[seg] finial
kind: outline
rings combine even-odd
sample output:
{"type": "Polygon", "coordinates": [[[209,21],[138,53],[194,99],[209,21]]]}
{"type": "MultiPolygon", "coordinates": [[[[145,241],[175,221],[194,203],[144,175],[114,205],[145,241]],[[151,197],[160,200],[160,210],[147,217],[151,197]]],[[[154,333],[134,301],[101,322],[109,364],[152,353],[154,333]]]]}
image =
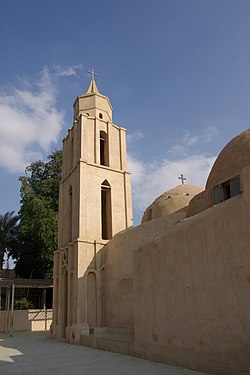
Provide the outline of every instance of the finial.
{"type": "Polygon", "coordinates": [[[95,79],[95,74],[96,76],[98,75],[94,70],[92,67],[91,71],[88,71],[89,75],[90,73],[92,78],[90,84],[90,85],[88,89],[87,94],[91,93],[100,94],[99,90],[98,90],[94,77],[95,79]]]}
{"type": "Polygon", "coordinates": [[[92,80],[94,80],[96,74],[96,76],[99,74],[94,71],[94,68],[92,68],[91,71],[88,71],[89,75],[90,73],[92,77],[92,80]]]}
{"type": "Polygon", "coordinates": [[[184,183],[184,182],[186,179],[183,175],[182,173],[179,178],[178,176],[178,179],[181,179],[182,183],[183,185],[184,183]]]}

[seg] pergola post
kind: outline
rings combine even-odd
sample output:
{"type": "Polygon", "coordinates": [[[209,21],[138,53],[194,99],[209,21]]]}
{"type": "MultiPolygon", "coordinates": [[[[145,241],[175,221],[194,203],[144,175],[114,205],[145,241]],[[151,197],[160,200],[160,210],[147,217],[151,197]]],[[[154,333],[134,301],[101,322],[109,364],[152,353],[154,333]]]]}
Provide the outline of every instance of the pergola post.
{"type": "Polygon", "coordinates": [[[7,287],[6,288],[6,299],[5,308],[6,312],[5,323],[5,332],[8,333],[10,328],[9,324],[10,322],[10,297],[11,287],[9,286],[7,287]]]}
{"type": "Polygon", "coordinates": [[[6,288],[6,296],[5,307],[6,311],[5,318],[5,330],[12,338],[14,326],[14,309],[15,289],[17,288],[26,289],[30,288],[37,289],[43,289],[42,296],[43,294],[42,301],[42,306],[39,306],[45,310],[45,328],[47,331],[48,325],[47,321],[48,317],[47,311],[46,298],[47,288],[53,288],[53,283],[52,279],[34,279],[4,278],[0,278],[0,288],[6,288]]]}
{"type": "Polygon", "coordinates": [[[13,331],[14,315],[14,297],[15,289],[15,285],[13,282],[12,286],[11,307],[11,313],[10,328],[10,337],[14,336],[13,335],[13,331]]]}

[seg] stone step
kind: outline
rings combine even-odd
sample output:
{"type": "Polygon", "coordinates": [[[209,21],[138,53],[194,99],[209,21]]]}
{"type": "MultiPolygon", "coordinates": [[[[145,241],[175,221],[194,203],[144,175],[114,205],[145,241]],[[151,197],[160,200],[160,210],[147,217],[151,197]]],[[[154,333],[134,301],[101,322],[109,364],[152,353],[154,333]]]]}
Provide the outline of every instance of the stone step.
{"type": "Polygon", "coordinates": [[[80,344],[84,346],[92,347],[98,349],[129,355],[134,355],[134,336],[132,330],[122,329],[112,329],[102,327],[103,328],[90,329],[91,334],[82,334],[80,338],[80,344]]]}

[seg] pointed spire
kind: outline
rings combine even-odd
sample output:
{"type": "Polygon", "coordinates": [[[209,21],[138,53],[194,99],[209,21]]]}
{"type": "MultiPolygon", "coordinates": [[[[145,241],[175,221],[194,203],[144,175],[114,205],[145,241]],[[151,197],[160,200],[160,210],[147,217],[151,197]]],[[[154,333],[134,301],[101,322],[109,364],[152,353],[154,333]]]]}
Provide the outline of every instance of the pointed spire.
{"type": "Polygon", "coordinates": [[[92,77],[90,85],[88,89],[87,93],[95,93],[100,94],[100,93],[97,87],[94,77],[94,76],[99,74],[95,73],[94,69],[92,67],[92,70],[87,72],[90,74],[91,74],[92,77]]]}
{"type": "Polygon", "coordinates": [[[100,93],[97,87],[96,83],[94,79],[92,79],[88,89],[87,93],[95,93],[100,94],[100,93]]]}

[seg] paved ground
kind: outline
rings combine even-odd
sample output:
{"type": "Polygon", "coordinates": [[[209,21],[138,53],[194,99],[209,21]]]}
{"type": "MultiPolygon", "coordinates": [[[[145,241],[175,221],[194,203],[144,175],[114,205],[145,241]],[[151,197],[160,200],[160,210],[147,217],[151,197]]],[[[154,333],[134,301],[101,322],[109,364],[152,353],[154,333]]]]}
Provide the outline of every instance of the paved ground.
{"type": "Polygon", "coordinates": [[[61,342],[57,342],[50,339],[48,333],[42,333],[16,333],[12,338],[0,333],[0,375],[15,375],[60,374],[75,375],[73,374],[94,375],[193,375],[206,375],[203,373],[189,370],[140,359],[120,354],[103,351],[81,346],[76,346],[61,342]]]}

